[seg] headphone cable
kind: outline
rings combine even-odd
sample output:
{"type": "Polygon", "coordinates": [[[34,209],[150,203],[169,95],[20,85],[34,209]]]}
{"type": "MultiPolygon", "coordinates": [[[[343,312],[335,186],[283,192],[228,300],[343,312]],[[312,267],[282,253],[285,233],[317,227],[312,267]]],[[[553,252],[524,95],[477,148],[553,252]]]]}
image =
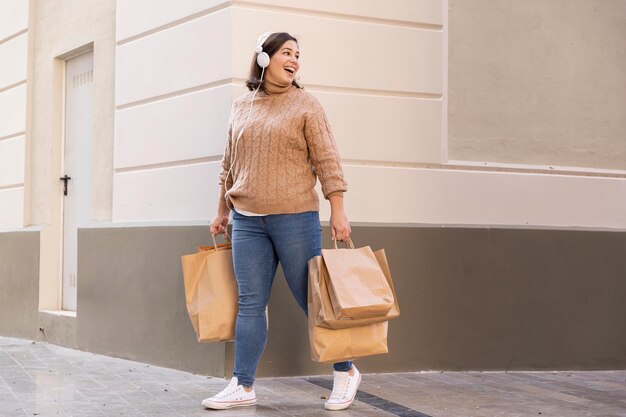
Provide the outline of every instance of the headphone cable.
{"type": "MultiPolygon", "coordinates": [[[[240,130],[236,140],[234,142],[234,147],[233,156],[231,159],[229,169],[226,177],[224,181],[224,187],[225,189],[224,196],[226,199],[226,195],[228,192],[228,179],[231,175],[231,173],[234,163],[236,160],[238,145],[244,131],[247,126],[248,122],[252,109],[255,97],[261,86],[263,79],[265,67],[262,67],[261,77],[258,85],[251,99],[248,114],[247,114],[243,128],[240,130]]],[[[234,186],[234,178],[232,178],[232,183],[234,186]]],[[[233,123],[233,131],[235,130],[233,123]]]]}

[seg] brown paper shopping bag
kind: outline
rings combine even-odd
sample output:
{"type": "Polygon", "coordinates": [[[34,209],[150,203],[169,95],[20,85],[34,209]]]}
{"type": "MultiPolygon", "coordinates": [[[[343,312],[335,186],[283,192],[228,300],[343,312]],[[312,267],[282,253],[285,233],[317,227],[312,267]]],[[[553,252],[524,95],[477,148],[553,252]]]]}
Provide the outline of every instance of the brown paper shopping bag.
{"type": "Polygon", "coordinates": [[[385,316],[356,319],[347,318],[341,319],[337,318],[334,312],[327,285],[328,279],[328,274],[322,256],[316,256],[309,261],[309,280],[313,281],[313,285],[311,285],[311,292],[313,311],[313,316],[315,325],[332,329],[339,329],[358,326],[386,321],[399,317],[400,313],[399,305],[385,253],[384,249],[374,252],[377,261],[382,270],[394,296],[394,302],[391,308],[385,316]]]}
{"type": "Polygon", "coordinates": [[[369,246],[355,249],[351,240],[347,239],[350,248],[344,249],[338,249],[335,240],[335,249],[322,249],[322,257],[328,273],[328,288],[335,315],[338,319],[349,318],[353,319],[386,316],[394,303],[394,294],[373,252],[369,246]]]}
{"type": "Polygon", "coordinates": [[[387,338],[388,323],[384,322],[355,327],[340,329],[331,329],[315,325],[312,297],[314,291],[311,287],[318,284],[320,280],[309,280],[308,303],[308,319],[309,337],[312,360],[316,362],[336,362],[349,360],[381,354],[388,353],[387,338]]]}
{"type": "Polygon", "coordinates": [[[217,244],[213,236],[214,246],[204,246],[198,247],[198,253],[182,256],[182,262],[187,309],[198,340],[202,342],[231,341],[235,339],[235,326],[238,309],[238,290],[233,268],[231,243],[217,244]]]}

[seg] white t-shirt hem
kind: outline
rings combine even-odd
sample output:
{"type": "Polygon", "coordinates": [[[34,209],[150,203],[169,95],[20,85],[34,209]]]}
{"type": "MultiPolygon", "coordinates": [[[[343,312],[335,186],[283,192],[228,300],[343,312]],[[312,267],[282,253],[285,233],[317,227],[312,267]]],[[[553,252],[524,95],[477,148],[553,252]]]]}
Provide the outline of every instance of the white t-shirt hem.
{"type": "Polygon", "coordinates": [[[239,209],[236,208],[235,211],[240,214],[246,216],[255,217],[259,217],[266,216],[269,214],[261,214],[247,211],[239,209]]]}

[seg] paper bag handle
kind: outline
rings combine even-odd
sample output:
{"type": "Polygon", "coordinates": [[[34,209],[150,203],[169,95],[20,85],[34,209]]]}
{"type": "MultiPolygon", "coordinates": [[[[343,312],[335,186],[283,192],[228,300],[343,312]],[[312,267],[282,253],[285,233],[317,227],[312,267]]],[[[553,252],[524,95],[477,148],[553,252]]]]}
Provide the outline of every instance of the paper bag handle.
{"type": "MultiPolygon", "coordinates": [[[[355,247],[352,241],[348,236],[347,238],[342,241],[346,246],[346,248],[355,249],[355,247]]],[[[334,241],[334,245],[335,249],[338,249],[337,242],[336,238],[334,241]]]]}
{"type": "MultiPolygon", "coordinates": [[[[214,235],[211,235],[213,240],[215,250],[217,251],[218,249],[218,245],[214,235]]],[[[231,238],[227,232],[224,232],[224,233],[226,236],[226,240],[230,242],[231,240],[231,238]]]]}

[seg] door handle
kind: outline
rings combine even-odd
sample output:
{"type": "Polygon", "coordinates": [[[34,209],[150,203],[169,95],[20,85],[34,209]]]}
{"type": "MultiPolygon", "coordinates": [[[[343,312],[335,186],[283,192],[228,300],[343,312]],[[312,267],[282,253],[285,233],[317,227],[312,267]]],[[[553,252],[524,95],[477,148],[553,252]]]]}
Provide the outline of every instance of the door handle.
{"type": "Polygon", "coordinates": [[[67,174],[63,176],[65,177],[60,177],[60,180],[64,181],[64,196],[67,196],[68,190],[67,185],[68,187],[68,181],[72,178],[67,175],[67,174]]]}

